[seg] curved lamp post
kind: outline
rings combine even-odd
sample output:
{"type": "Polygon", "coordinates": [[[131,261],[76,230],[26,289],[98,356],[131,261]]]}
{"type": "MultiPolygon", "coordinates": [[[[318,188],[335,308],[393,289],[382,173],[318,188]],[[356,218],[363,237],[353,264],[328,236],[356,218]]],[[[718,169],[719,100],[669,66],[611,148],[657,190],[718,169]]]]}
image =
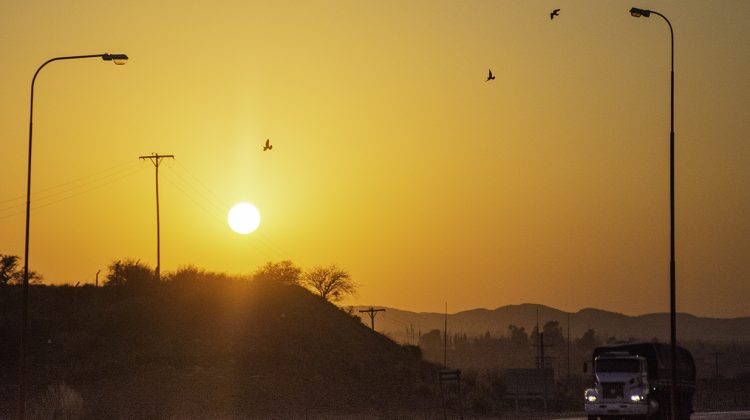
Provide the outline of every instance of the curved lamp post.
{"type": "Polygon", "coordinates": [[[29,248],[30,204],[31,170],[32,146],[34,89],[35,81],[40,71],[48,64],[54,61],[79,59],[90,58],[100,58],[105,61],[110,61],[117,65],[122,65],[126,63],[128,59],[127,54],[111,54],[105,53],[99,54],[55,57],[43,63],[36,71],[32,79],[31,88],[30,114],[29,123],[28,158],[25,235],[24,264],[22,299],[22,323],[20,357],[19,392],[19,401],[18,414],[20,419],[25,418],[25,407],[27,380],[26,375],[27,319],[28,321],[28,300],[29,278],[28,262],[29,248]]]}
{"type": "Polygon", "coordinates": [[[674,122],[674,35],[672,26],[670,21],[662,14],[653,10],[641,9],[634,7],[630,9],[630,14],[634,17],[648,17],[652,14],[660,16],[669,26],[671,42],[670,98],[670,331],[671,363],[671,383],[670,387],[671,411],[671,419],[675,419],[677,406],[676,401],[677,392],[676,387],[677,357],[676,340],[676,298],[675,287],[676,280],[675,257],[675,232],[674,191],[674,151],[675,147],[674,122]]]}

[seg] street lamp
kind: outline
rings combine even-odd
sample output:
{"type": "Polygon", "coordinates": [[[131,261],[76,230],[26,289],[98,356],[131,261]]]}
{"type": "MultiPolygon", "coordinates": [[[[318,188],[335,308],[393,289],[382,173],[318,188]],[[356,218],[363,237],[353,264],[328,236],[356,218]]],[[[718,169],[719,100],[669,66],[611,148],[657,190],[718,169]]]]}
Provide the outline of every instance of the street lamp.
{"type": "Polygon", "coordinates": [[[113,61],[114,64],[118,65],[122,65],[126,64],[128,60],[128,56],[125,54],[102,54],[102,59],[106,61],[113,61]]]}
{"type": "Polygon", "coordinates": [[[48,64],[54,61],[78,59],[91,58],[100,58],[105,61],[111,61],[117,65],[122,65],[126,63],[128,59],[127,54],[111,54],[105,53],[99,54],[55,57],[44,62],[36,71],[32,79],[31,88],[30,114],[29,125],[28,158],[27,181],[25,236],[24,267],[22,297],[22,316],[20,357],[19,370],[19,401],[18,414],[20,419],[25,418],[25,406],[27,381],[26,374],[26,357],[27,337],[29,270],[28,271],[29,247],[30,204],[31,170],[32,155],[33,111],[35,81],[40,71],[48,64]]]}
{"type": "Polygon", "coordinates": [[[676,400],[677,393],[676,386],[677,358],[676,339],[676,313],[675,284],[676,280],[675,259],[675,232],[674,191],[674,147],[675,149],[674,134],[674,35],[671,23],[663,14],[652,10],[640,9],[634,7],[630,9],[630,14],[634,17],[648,17],[652,14],[658,15],[665,20],[669,27],[671,42],[670,98],[670,328],[671,366],[671,383],[670,388],[671,410],[671,419],[676,419],[676,400]]]}
{"type": "Polygon", "coordinates": [[[650,17],[651,10],[640,9],[634,7],[630,9],[631,16],[636,17],[642,17],[640,16],[646,17],[650,17]]]}

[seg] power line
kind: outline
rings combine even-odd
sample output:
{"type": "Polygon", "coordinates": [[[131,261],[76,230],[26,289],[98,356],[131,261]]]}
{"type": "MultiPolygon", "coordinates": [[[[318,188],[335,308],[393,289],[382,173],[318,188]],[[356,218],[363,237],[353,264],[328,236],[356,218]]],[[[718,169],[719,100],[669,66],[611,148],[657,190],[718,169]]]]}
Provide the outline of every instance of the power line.
{"type": "MultiPolygon", "coordinates": [[[[179,168],[189,175],[195,182],[191,182],[186,179],[176,171],[174,173],[180,181],[201,198],[201,201],[206,203],[216,210],[216,214],[201,206],[207,214],[215,217],[219,220],[225,221],[225,216],[226,208],[231,207],[219,197],[183,164],[179,161],[175,161],[179,164],[175,168],[179,168]],[[196,182],[205,192],[200,189],[195,187],[196,182]]],[[[254,235],[259,243],[282,257],[290,260],[294,260],[291,254],[264,234],[261,232],[255,232],[254,235]]],[[[180,189],[184,194],[197,203],[197,201],[184,189],[180,189]]]]}
{"type": "MultiPolygon", "coordinates": [[[[41,204],[34,204],[32,207],[34,210],[50,206],[87,193],[107,186],[122,180],[131,176],[138,172],[138,168],[133,170],[118,177],[108,182],[102,183],[82,191],[79,191],[56,200],[45,202],[41,204]]],[[[25,212],[21,210],[1,216],[0,219],[3,219],[22,214],[25,212]]],[[[52,196],[42,198],[36,201],[42,201],[49,200],[52,196]]],[[[5,209],[14,208],[20,206],[11,206],[5,209]]],[[[102,180],[98,180],[91,183],[94,184],[102,180]]],[[[0,208],[0,211],[5,210],[0,208]]]]}
{"type": "Polygon", "coordinates": [[[179,161],[177,161],[178,166],[183,170],[191,177],[210,195],[217,201],[221,201],[220,197],[217,196],[212,189],[211,189],[196,176],[184,165],[179,161]]]}
{"type": "MultiPolygon", "coordinates": [[[[192,194],[193,193],[201,198],[201,202],[206,203],[210,207],[217,213],[211,215],[217,217],[222,214],[225,210],[220,204],[221,201],[215,198],[215,194],[208,195],[203,192],[199,189],[194,186],[195,182],[191,182],[184,177],[184,176],[179,173],[181,172],[177,170],[173,172],[176,177],[176,179],[188,189],[192,190],[192,194]]],[[[190,195],[187,190],[182,190],[186,195],[190,195]]],[[[179,166],[174,167],[179,170],[180,166],[179,166]]]]}
{"type": "MultiPolygon", "coordinates": [[[[107,178],[115,175],[129,169],[125,166],[135,166],[131,160],[102,170],[97,172],[49,186],[44,188],[38,189],[32,193],[32,198],[35,200],[42,198],[46,195],[42,193],[64,187],[69,184],[84,182],[80,187],[97,182],[102,178],[107,178]],[[115,171],[111,174],[102,176],[104,173],[115,171]]],[[[26,195],[22,195],[4,199],[0,199],[0,203],[5,203],[24,200],[26,195]]],[[[72,187],[71,189],[80,188],[78,187],[72,187]]],[[[14,205],[8,208],[17,207],[14,205]]]]}
{"type": "MultiPolygon", "coordinates": [[[[216,208],[218,210],[218,206],[209,200],[205,200],[205,197],[201,197],[204,199],[197,199],[178,183],[173,180],[168,178],[167,181],[186,197],[195,204],[213,220],[218,221],[225,222],[225,218],[219,211],[212,211],[205,206],[204,203],[211,205],[210,207],[216,208]]],[[[256,238],[259,243],[264,246],[253,243],[254,247],[265,255],[268,259],[273,259],[277,256],[267,250],[272,247],[262,243],[261,238],[256,238]]],[[[276,250],[270,249],[283,257],[285,257],[285,254],[276,250]]]]}
{"type": "Polygon", "coordinates": [[[223,219],[218,211],[213,211],[207,208],[205,204],[213,204],[202,200],[194,198],[191,194],[186,191],[180,184],[176,182],[172,179],[167,179],[167,183],[168,182],[186,197],[195,204],[199,207],[209,216],[214,219],[218,220],[223,219]]]}
{"type": "MultiPolygon", "coordinates": [[[[83,182],[80,180],[69,181],[55,186],[45,188],[43,191],[51,191],[47,193],[36,192],[32,194],[32,198],[36,201],[44,201],[66,193],[73,192],[72,194],[64,198],[72,197],[78,194],[72,191],[84,188],[86,188],[91,185],[99,183],[106,179],[114,177],[124,173],[126,176],[134,172],[135,168],[131,167],[129,168],[125,167],[117,170],[107,175],[101,177],[97,177],[97,174],[87,176],[88,182],[83,182]],[[68,184],[72,184],[74,183],[78,183],[81,185],[74,185],[58,191],[53,191],[52,190],[63,188],[68,184]]],[[[19,203],[17,204],[11,204],[1,208],[0,211],[4,211],[23,207],[23,203],[19,203]]],[[[18,201],[18,198],[13,198],[2,201],[4,203],[11,203],[14,201],[18,201]]]]}

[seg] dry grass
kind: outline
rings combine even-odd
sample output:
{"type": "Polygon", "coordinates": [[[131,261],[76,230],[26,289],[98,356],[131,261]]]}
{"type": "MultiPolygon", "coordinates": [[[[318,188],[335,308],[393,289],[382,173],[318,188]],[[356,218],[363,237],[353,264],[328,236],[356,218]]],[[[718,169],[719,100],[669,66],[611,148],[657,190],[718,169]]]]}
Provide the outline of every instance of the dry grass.
{"type": "Polygon", "coordinates": [[[28,405],[27,419],[36,420],[45,420],[49,419],[64,420],[74,420],[83,418],[84,408],[84,401],[80,394],[69,386],[64,382],[60,382],[52,385],[43,393],[30,401],[28,405]]]}

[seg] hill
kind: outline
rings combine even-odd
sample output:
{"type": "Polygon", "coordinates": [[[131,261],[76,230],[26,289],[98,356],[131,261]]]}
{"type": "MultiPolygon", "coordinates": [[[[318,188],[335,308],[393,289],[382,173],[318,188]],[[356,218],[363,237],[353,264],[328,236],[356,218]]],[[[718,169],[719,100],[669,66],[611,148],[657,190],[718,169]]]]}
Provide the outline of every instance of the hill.
{"type": "MultiPolygon", "coordinates": [[[[298,286],[267,282],[221,281],[182,281],[138,287],[67,287],[33,286],[30,293],[30,410],[59,408],[58,400],[66,398],[89,418],[150,418],[287,417],[317,413],[386,413],[393,408],[423,407],[434,403],[434,366],[420,360],[418,349],[401,346],[363,325],[354,317],[298,286]]],[[[0,361],[3,367],[0,377],[0,418],[13,417],[15,408],[20,289],[14,286],[0,289],[0,361]]]]}
{"type": "MultiPolygon", "coordinates": [[[[669,313],[663,313],[632,316],[590,308],[570,313],[542,305],[532,304],[504,306],[493,310],[483,309],[475,309],[447,315],[449,333],[464,333],[470,336],[476,336],[488,332],[493,335],[505,334],[509,325],[523,327],[530,333],[537,324],[537,309],[541,326],[548,321],[557,321],[563,329],[567,329],[569,315],[571,337],[578,337],[591,328],[603,337],[616,337],[620,339],[634,338],[644,340],[658,339],[664,341],[669,340],[669,313]]],[[[750,317],[733,318],[729,319],[697,317],[686,313],[677,313],[678,339],[684,341],[750,342],[750,317]]],[[[439,313],[418,313],[386,307],[386,311],[378,314],[376,318],[376,329],[400,342],[414,344],[420,332],[423,334],[434,329],[443,330],[446,315],[439,313]]],[[[370,320],[366,314],[361,314],[364,322],[369,326],[370,320]]],[[[356,313],[369,307],[359,306],[354,308],[356,313]]]]}

